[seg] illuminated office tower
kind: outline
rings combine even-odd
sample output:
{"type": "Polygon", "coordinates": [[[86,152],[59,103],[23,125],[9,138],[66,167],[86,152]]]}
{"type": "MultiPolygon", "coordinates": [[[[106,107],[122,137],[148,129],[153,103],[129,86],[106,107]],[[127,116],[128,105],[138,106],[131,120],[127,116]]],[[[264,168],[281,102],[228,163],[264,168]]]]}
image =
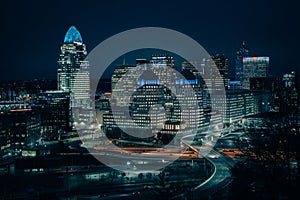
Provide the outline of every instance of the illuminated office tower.
{"type": "Polygon", "coordinates": [[[199,79],[204,73],[204,67],[201,63],[194,61],[189,62],[185,61],[183,62],[182,63],[182,71],[187,70],[191,72],[195,77],[199,79]],[[197,70],[196,68],[197,66],[197,70]]]}
{"type": "MultiPolygon", "coordinates": [[[[171,94],[164,86],[160,84],[160,79],[150,79],[148,76],[146,80],[142,78],[138,80],[139,87],[132,96],[132,102],[130,106],[131,114],[133,120],[137,125],[141,127],[145,127],[149,126],[151,128],[149,129],[146,128],[143,132],[147,131],[151,131],[152,135],[158,132],[163,127],[165,119],[165,113],[163,109],[165,102],[166,104],[166,99],[170,99],[171,94]]],[[[169,115],[171,114],[166,114],[169,115]]]]}
{"type": "Polygon", "coordinates": [[[223,79],[225,88],[227,89],[228,87],[228,57],[227,59],[224,55],[220,55],[216,54],[218,55],[212,57],[213,60],[219,71],[219,72],[223,79]]]}
{"type": "Polygon", "coordinates": [[[292,71],[292,72],[288,74],[284,74],[283,77],[283,79],[282,79],[284,83],[284,85],[286,88],[295,87],[296,77],[295,71],[292,71]]]}
{"type": "Polygon", "coordinates": [[[241,90],[235,89],[237,90],[227,90],[226,92],[226,96],[220,96],[218,100],[218,101],[222,103],[217,103],[215,109],[222,114],[223,123],[227,125],[231,124],[240,123],[243,117],[246,116],[253,114],[256,114],[255,109],[255,98],[252,91],[246,90],[241,90]]]}
{"type": "Polygon", "coordinates": [[[285,100],[282,106],[281,105],[281,109],[283,112],[290,113],[290,120],[294,123],[295,123],[297,119],[297,117],[294,117],[298,115],[297,113],[299,101],[298,100],[297,83],[297,78],[295,71],[293,71],[291,72],[283,75],[283,79],[282,79],[284,87],[283,85],[283,87],[284,89],[281,95],[282,95],[285,100]]]}
{"type": "MultiPolygon", "coordinates": [[[[112,76],[112,97],[110,100],[111,105],[115,105],[114,120],[116,124],[118,124],[119,128],[135,131],[139,127],[132,127],[128,121],[128,119],[124,119],[124,110],[128,110],[128,103],[124,97],[131,97],[131,105],[129,106],[131,117],[135,124],[142,128],[141,134],[151,131],[154,133],[158,130],[151,129],[156,126],[156,125],[163,126],[164,118],[164,112],[158,108],[151,108],[157,104],[163,105],[168,97],[170,93],[167,88],[162,85],[171,84],[171,79],[176,76],[174,71],[169,74],[171,70],[165,70],[168,68],[174,68],[174,60],[172,56],[152,56],[150,62],[145,59],[137,59],[136,62],[137,66],[135,71],[130,69],[135,69],[135,66],[129,65],[125,65],[117,66],[112,76]],[[159,80],[159,77],[164,77],[164,80],[159,80]],[[132,94],[131,91],[135,91],[132,94]],[[149,126],[152,128],[147,128],[149,126]]],[[[113,130],[114,126],[109,118],[111,116],[107,115],[104,119],[104,126],[108,131],[111,126],[113,130]]]]}
{"type": "Polygon", "coordinates": [[[246,45],[244,40],[241,47],[237,52],[236,56],[235,73],[235,81],[239,81],[242,82],[243,80],[243,57],[249,57],[250,55],[250,51],[248,47],[246,45]]]}
{"type": "Polygon", "coordinates": [[[207,68],[207,64],[206,59],[204,59],[200,62],[195,61],[191,61],[187,62],[187,61],[182,62],[182,71],[181,73],[188,71],[193,74],[195,79],[197,79],[197,87],[201,89],[201,91],[198,95],[202,96],[201,97],[201,101],[198,101],[202,103],[201,108],[205,109],[209,106],[208,99],[208,92],[207,87],[203,78],[203,75],[205,75],[205,68],[207,68]]]}
{"type": "MultiPolygon", "coordinates": [[[[206,87],[210,89],[211,90],[210,93],[218,93],[219,91],[223,91],[225,86],[223,79],[223,74],[221,73],[225,73],[224,67],[223,66],[220,70],[219,67],[221,67],[215,64],[214,58],[206,58],[208,59],[203,59],[202,64],[204,67],[205,83],[206,87]]],[[[220,63],[217,64],[221,65],[220,63]]],[[[226,74],[228,74],[227,71],[226,74]]]]}
{"type": "Polygon", "coordinates": [[[175,68],[174,61],[174,60],[173,56],[165,55],[157,56],[153,55],[155,56],[151,56],[151,58],[149,62],[150,63],[154,66],[158,66],[163,67],[164,65],[164,67],[168,66],[172,68],[175,68]]]}
{"type": "Polygon", "coordinates": [[[186,102],[185,107],[191,112],[183,113],[182,112],[181,125],[181,126],[186,125],[184,126],[197,127],[197,132],[201,132],[204,128],[206,126],[203,108],[203,99],[202,101],[203,95],[203,88],[199,80],[195,74],[191,73],[191,71],[184,69],[181,73],[185,78],[185,80],[180,79],[176,79],[175,82],[176,93],[178,94],[177,99],[182,102],[186,102]],[[189,89],[187,88],[191,88],[193,89],[193,93],[185,92],[189,89]],[[196,101],[197,107],[195,104],[196,101]]]}
{"type": "Polygon", "coordinates": [[[250,89],[250,78],[259,78],[268,77],[269,59],[269,57],[265,56],[261,57],[243,57],[243,78],[242,85],[243,89],[250,89]]]}
{"type": "Polygon", "coordinates": [[[124,77],[125,74],[131,69],[135,67],[136,66],[130,65],[118,65],[115,69],[112,76],[112,90],[118,88],[115,88],[116,85],[121,78],[124,77]]]}
{"type": "MultiPolygon", "coordinates": [[[[121,106],[125,106],[127,105],[125,100],[123,97],[130,88],[132,89],[133,88],[137,85],[133,81],[133,79],[131,73],[134,73],[134,71],[130,71],[130,70],[135,68],[135,66],[133,65],[129,65],[125,64],[123,65],[118,65],[115,69],[113,73],[111,81],[112,83],[112,89],[113,97],[116,99],[118,99],[118,105],[121,106]],[[125,74],[128,72],[129,72],[127,75],[125,74]],[[121,81],[119,84],[117,83],[120,81],[121,81]]],[[[113,101],[112,99],[111,104],[114,104],[114,100],[113,101]]]]}
{"type": "MultiPolygon", "coordinates": [[[[113,133],[114,137],[118,137],[125,138],[130,136],[124,133],[135,131],[142,137],[151,134],[160,141],[167,142],[176,134],[183,130],[190,129],[193,127],[200,128],[204,122],[203,115],[201,90],[199,82],[191,72],[191,77],[178,77],[175,70],[169,69],[175,69],[173,56],[152,56],[148,63],[145,59],[137,59],[137,64],[136,69],[131,74],[127,75],[128,66],[117,67],[112,78],[113,85],[122,79],[122,84],[114,88],[117,90],[123,90],[122,95],[126,95],[129,87],[134,87],[134,92],[130,94],[130,103],[124,104],[122,98],[117,98],[116,103],[114,98],[111,98],[111,105],[115,105],[114,115],[111,113],[104,114],[103,117],[104,130],[108,133],[113,133]],[[129,107],[130,119],[124,118],[124,113],[129,107]],[[184,103],[186,110],[181,109],[179,102],[184,103]],[[118,128],[125,130],[123,134],[118,128]],[[132,126],[131,120],[132,120],[136,126],[132,126]],[[192,92],[188,92],[189,86],[192,92]],[[138,71],[142,72],[141,75],[138,71]]],[[[133,65],[128,68],[132,69],[133,65]]]]}
{"type": "Polygon", "coordinates": [[[151,56],[151,58],[149,62],[152,69],[155,75],[164,77],[164,80],[161,80],[161,84],[168,84],[174,82],[176,75],[175,71],[176,69],[175,65],[174,64],[174,60],[173,56],[165,55],[161,55],[163,56],[151,56]],[[167,68],[170,68],[175,70],[167,70],[167,68]]]}
{"type": "MultiPolygon", "coordinates": [[[[78,30],[72,25],[67,32],[65,36],[64,41],[60,49],[61,50],[58,61],[58,68],[57,72],[58,80],[58,90],[70,93],[70,108],[91,109],[90,92],[90,85],[89,66],[89,62],[85,60],[87,53],[86,47],[78,30]]],[[[83,112],[79,112],[75,115],[85,122],[91,121],[91,116],[90,112],[84,114],[83,112]]],[[[70,122],[73,123],[72,114],[71,117],[70,122]]],[[[73,115],[75,114],[73,111],[73,115]]]]}
{"type": "Polygon", "coordinates": [[[78,30],[73,26],[71,26],[65,35],[64,42],[60,49],[61,50],[58,61],[58,68],[57,72],[58,80],[58,90],[61,90],[71,92],[73,91],[76,74],[81,71],[85,71],[88,67],[88,62],[84,61],[87,54],[86,47],[78,30]]]}
{"type": "Polygon", "coordinates": [[[152,133],[158,140],[164,143],[168,143],[173,138],[175,134],[180,134],[182,130],[186,131],[195,128],[194,130],[200,130],[204,122],[203,116],[201,89],[198,81],[193,74],[186,70],[182,73],[185,77],[185,79],[175,78],[174,81],[169,83],[176,92],[161,84],[164,80],[161,80],[154,74],[165,73],[154,70],[152,76],[149,74],[142,76],[138,81],[139,87],[133,95],[131,107],[130,106],[132,119],[141,127],[150,125],[152,133]],[[184,101],[184,109],[180,106],[184,101]],[[193,92],[189,92],[189,88],[193,90],[193,92]],[[154,128],[158,126],[158,130],[154,128]],[[172,93],[175,92],[176,96],[172,93]]]}

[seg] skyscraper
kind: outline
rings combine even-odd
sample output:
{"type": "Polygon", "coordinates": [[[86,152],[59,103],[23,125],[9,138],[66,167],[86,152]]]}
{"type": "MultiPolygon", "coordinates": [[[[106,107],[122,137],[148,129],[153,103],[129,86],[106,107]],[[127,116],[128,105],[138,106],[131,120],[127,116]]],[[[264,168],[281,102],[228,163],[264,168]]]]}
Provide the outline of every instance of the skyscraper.
{"type": "MultiPolygon", "coordinates": [[[[225,56],[224,59],[224,64],[222,60],[224,58],[217,57],[213,57],[211,58],[203,59],[202,64],[204,66],[205,82],[206,87],[211,89],[210,93],[218,93],[218,91],[220,91],[224,90],[225,86],[225,78],[224,76],[228,76],[228,70],[224,69],[226,68],[226,64],[227,62],[225,56]],[[217,62],[214,61],[216,60],[217,62]]],[[[226,81],[227,83],[226,85],[228,86],[228,81],[226,81]]]]}
{"type": "Polygon", "coordinates": [[[118,65],[115,69],[112,76],[111,81],[112,92],[113,92],[115,97],[119,99],[119,100],[118,104],[121,105],[125,104],[126,105],[125,101],[123,101],[122,96],[123,96],[125,91],[130,90],[128,89],[134,87],[133,79],[131,79],[130,75],[127,75],[126,77],[126,73],[130,70],[135,68],[135,66],[133,65],[123,64],[125,65],[118,65]],[[118,85],[117,85],[118,83],[121,79],[124,84],[118,85]]]}
{"type": "Polygon", "coordinates": [[[215,64],[217,67],[221,76],[224,81],[224,85],[227,90],[228,86],[228,57],[227,59],[224,55],[220,55],[218,54],[212,57],[212,58],[215,63],[215,64]]]}
{"type": "Polygon", "coordinates": [[[285,99],[284,104],[280,107],[282,107],[283,112],[293,113],[294,114],[290,114],[290,120],[292,120],[295,124],[297,119],[293,116],[297,116],[298,102],[297,84],[296,80],[297,80],[295,71],[293,71],[291,72],[283,75],[283,79],[282,79],[284,87],[284,90],[281,95],[285,98],[282,99],[285,99]]]}
{"type": "Polygon", "coordinates": [[[239,81],[242,82],[243,80],[243,57],[247,57],[250,56],[250,51],[248,47],[246,45],[244,40],[242,43],[242,44],[241,48],[237,52],[236,60],[235,71],[235,81],[239,81]]]}
{"type": "Polygon", "coordinates": [[[73,26],[71,26],[65,35],[64,42],[61,47],[61,52],[59,56],[58,63],[58,68],[57,72],[58,80],[58,90],[61,90],[70,92],[74,91],[74,83],[76,74],[81,71],[85,71],[88,67],[88,62],[84,61],[87,54],[86,47],[78,30],[73,26]]]}
{"type": "MultiPolygon", "coordinates": [[[[61,50],[58,61],[58,68],[57,72],[58,80],[58,90],[70,93],[70,112],[72,108],[81,108],[89,109],[91,108],[90,93],[90,85],[89,66],[89,62],[85,60],[87,53],[86,47],[78,30],[72,25],[67,32],[65,36],[64,41],[60,49],[61,50]]],[[[91,115],[88,113],[82,115],[80,119],[90,120],[91,115]]],[[[71,124],[73,123],[73,119],[71,113],[70,115],[71,119],[70,120],[71,124]]]]}
{"type": "Polygon", "coordinates": [[[118,82],[122,77],[123,76],[131,69],[135,67],[136,66],[130,65],[118,65],[115,69],[113,73],[111,83],[112,81],[112,91],[113,89],[117,89],[119,88],[115,88],[115,87],[118,82]]]}
{"type": "Polygon", "coordinates": [[[269,59],[269,57],[265,56],[261,57],[243,57],[243,76],[242,85],[243,89],[250,89],[250,78],[257,78],[268,77],[269,59]]]}

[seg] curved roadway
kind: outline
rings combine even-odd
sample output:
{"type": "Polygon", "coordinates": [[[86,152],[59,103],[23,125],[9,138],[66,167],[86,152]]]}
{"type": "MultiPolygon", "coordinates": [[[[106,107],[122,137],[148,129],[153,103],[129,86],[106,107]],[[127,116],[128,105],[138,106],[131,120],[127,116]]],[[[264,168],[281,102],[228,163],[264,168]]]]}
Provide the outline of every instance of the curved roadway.
{"type": "Polygon", "coordinates": [[[193,189],[193,199],[200,199],[198,198],[207,199],[211,199],[211,197],[226,186],[231,182],[231,169],[235,164],[235,162],[230,158],[226,157],[222,154],[212,148],[213,147],[202,146],[189,145],[187,144],[191,144],[193,139],[195,135],[189,135],[182,138],[182,142],[198,152],[201,155],[214,165],[214,171],[210,178],[198,186],[193,189]]]}

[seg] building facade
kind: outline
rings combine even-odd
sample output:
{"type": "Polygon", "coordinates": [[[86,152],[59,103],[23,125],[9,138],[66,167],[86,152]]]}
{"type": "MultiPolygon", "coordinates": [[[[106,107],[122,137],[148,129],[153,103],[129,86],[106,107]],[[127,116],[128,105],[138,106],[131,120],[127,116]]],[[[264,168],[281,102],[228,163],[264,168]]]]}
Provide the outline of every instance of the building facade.
{"type": "Polygon", "coordinates": [[[70,118],[69,120],[72,125],[72,129],[75,129],[74,121],[75,119],[77,124],[81,123],[88,124],[93,123],[93,118],[91,101],[90,96],[90,83],[89,66],[89,62],[85,60],[87,53],[86,46],[83,42],[81,35],[77,29],[72,25],[67,32],[65,36],[64,41],[60,49],[60,53],[58,61],[57,78],[58,84],[58,90],[70,93],[70,118]]]}
{"type": "Polygon", "coordinates": [[[219,101],[216,105],[220,107],[214,108],[222,114],[223,124],[228,125],[237,124],[241,122],[243,117],[253,114],[256,114],[255,107],[255,100],[253,92],[252,92],[248,90],[227,90],[226,93],[226,98],[224,97],[218,97],[220,98],[216,101],[219,101]]]}
{"type": "MultiPolygon", "coordinates": [[[[180,134],[180,130],[188,129],[194,126],[196,130],[204,125],[204,119],[202,105],[202,90],[197,78],[188,70],[182,73],[183,77],[179,78],[175,69],[173,56],[163,55],[161,56],[152,56],[149,62],[144,59],[138,59],[136,68],[143,72],[139,77],[131,77],[126,74],[129,69],[134,69],[133,66],[117,66],[112,77],[113,85],[116,85],[118,80],[122,80],[122,85],[115,87],[122,95],[127,94],[128,87],[133,87],[137,89],[131,94],[129,106],[122,103],[122,99],[115,101],[115,99],[110,99],[110,104],[115,106],[113,114],[109,109],[101,114],[103,118],[103,127],[106,132],[111,132],[114,137],[120,137],[124,138],[129,137],[125,132],[136,131],[132,129],[138,129],[141,137],[151,134],[157,139],[166,142],[174,137],[175,134],[180,134]],[[130,120],[134,121],[135,126],[133,127],[124,116],[128,109],[130,113],[130,120]],[[187,112],[180,107],[180,102],[184,102],[186,108],[187,112]],[[121,132],[120,128],[125,131],[119,136],[116,134],[121,132]],[[187,94],[188,88],[192,91],[191,94],[187,94]],[[173,70],[166,70],[171,68],[173,70]],[[176,96],[172,93],[175,92],[176,96]],[[118,102],[116,106],[115,102],[118,102]]],[[[136,76],[136,70],[130,75],[136,76]]]]}
{"type": "Polygon", "coordinates": [[[70,132],[72,125],[70,119],[71,119],[70,114],[70,93],[65,91],[57,90],[51,91],[46,91],[40,94],[39,99],[35,103],[35,104],[32,108],[41,112],[41,123],[43,134],[45,138],[52,137],[58,137],[59,131],[70,132]]]}
{"type": "Polygon", "coordinates": [[[20,154],[23,149],[28,148],[36,146],[35,145],[41,137],[41,124],[40,113],[33,110],[29,108],[25,108],[21,109],[13,109],[7,112],[0,113],[0,156],[11,155],[16,155],[20,154]]]}
{"type": "Polygon", "coordinates": [[[269,63],[270,58],[266,56],[261,56],[263,57],[243,57],[243,78],[242,85],[243,89],[250,89],[250,78],[259,78],[268,77],[269,63]]]}
{"type": "Polygon", "coordinates": [[[250,55],[250,51],[248,47],[246,45],[245,41],[243,41],[241,46],[239,50],[237,52],[236,56],[235,71],[234,73],[235,81],[238,81],[243,82],[243,57],[249,57],[250,55]]]}
{"type": "Polygon", "coordinates": [[[224,85],[227,90],[228,88],[228,57],[227,59],[224,55],[220,55],[218,54],[212,57],[212,58],[219,71],[220,75],[221,75],[224,82],[224,85]]]}

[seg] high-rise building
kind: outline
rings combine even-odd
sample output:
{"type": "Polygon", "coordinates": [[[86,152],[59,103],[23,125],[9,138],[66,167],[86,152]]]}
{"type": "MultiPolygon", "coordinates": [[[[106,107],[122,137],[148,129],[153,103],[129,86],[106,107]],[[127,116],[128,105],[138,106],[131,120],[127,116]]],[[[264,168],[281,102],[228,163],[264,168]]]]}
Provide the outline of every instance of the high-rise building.
{"type": "Polygon", "coordinates": [[[64,42],[60,49],[61,49],[60,55],[59,55],[57,75],[58,77],[58,90],[68,91],[70,92],[74,90],[74,86],[75,78],[78,72],[87,68],[88,66],[88,62],[84,61],[85,57],[86,57],[87,53],[86,47],[78,30],[73,26],[71,26],[67,32],[64,39],[64,42]]]}
{"type": "Polygon", "coordinates": [[[248,47],[247,48],[246,44],[244,40],[242,43],[242,46],[240,48],[237,52],[236,56],[235,71],[235,81],[239,81],[242,82],[243,80],[243,57],[249,57],[250,55],[250,51],[248,47]]]}
{"type": "Polygon", "coordinates": [[[254,97],[252,92],[248,90],[227,90],[226,93],[226,98],[224,97],[219,97],[219,102],[224,102],[216,105],[219,106],[215,109],[218,110],[222,115],[224,124],[228,124],[240,123],[243,117],[246,116],[253,114],[256,114],[254,108],[255,104],[254,97]]]}
{"type": "Polygon", "coordinates": [[[269,63],[270,58],[266,56],[261,56],[263,57],[244,57],[243,60],[243,78],[242,85],[243,89],[250,89],[250,78],[257,78],[268,77],[268,73],[269,63]]]}
{"type": "Polygon", "coordinates": [[[283,79],[282,79],[284,83],[284,85],[286,88],[295,87],[296,78],[295,71],[290,72],[292,73],[285,74],[283,75],[283,79]]]}
{"type": "MultiPolygon", "coordinates": [[[[112,76],[111,80],[112,84],[111,83],[112,91],[113,93],[115,98],[119,99],[118,104],[121,105],[126,105],[126,103],[125,101],[122,97],[126,91],[135,86],[135,83],[132,82],[133,80],[130,75],[126,75],[127,72],[132,69],[136,67],[133,65],[123,64],[125,65],[118,65],[115,69],[112,76]],[[119,81],[123,81],[121,82],[125,84],[118,84],[119,81]]],[[[110,102],[113,103],[114,101],[110,102]]]]}
{"type": "Polygon", "coordinates": [[[134,91],[130,96],[130,102],[123,102],[123,98],[118,98],[118,94],[113,94],[110,100],[111,105],[114,105],[114,112],[107,111],[103,116],[103,128],[106,133],[111,133],[112,137],[131,137],[125,133],[139,130],[139,136],[144,137],[148,135],[154,135],[160,142],[167,142],[183,130],[195,128],[201,128],[204,122],[202,104],[202,91],[196,77],[190,71],[189,77],[183,72],[184,77],[178,77],[177,73],[175,69],[174,60],[172,56],[164,55],[152,56],[148,63],[145,59],[138,59],[136,68],[131,68],[135,66],[118,66],[115,70],[113,76],[113,85],[116,85],[119,80],[122,80],[122,84],[115,87],[115,92],[117,91],[123,95],[130,91],[129,87],[135,87],[134,91]],[[130,119],[124,118],[125,112],[129,109],[130,115],[130,119]],[[186,110],[181,107],[179,102],[184,103],[186,110]],[[136,69],[132,73],[126,74],[130,69],[136,69]],[[138,125],[133,127],[131,121],[138,125]],[[192,92],[188,92],[190,87],[192,92]],[[122,130],[125,130],[123,134],[122,130]]]}
{"type": "Polygon", "coordinates": [[[55,90],[51,91],[48,91],[41,93],[39,99],[35,103],[33,107],[34,110],[41,110],[41,124],[43,131],[43,135],[46,137],[57,137],[59,132],[59,131],[63,131],[67,132],[71,130],[72,124],[70,124],[70,98],[69,93],[61,90],[55,90]]]}
{"type": "Polygon", "coordinates": [[[36,112],[29,108],[25,108],[21,109],[13,109],[6,112],[1,112],[0,115],[0,156],[18,154],[25,148],[30,148],[34,147],[38,140],[41,136],[41,124],[40,113],[36,112]]]}
{"type": "MultiPolygon", "coordinates": [[[[284,87],[284,90],[281,95],[283,96],[284,102],[282,102],[281,110],[284,112],[289,113],[291,116],[291,113],[294,113],[295,116],[297,116],[296,112],[298,108],[298,96],[296,79],[296,75],[295,71],[293,71],[291,72],[283,75],[283,79],[282,79],[284,87]]],[[[293,119],[292,119],[290,120],[295,120],[293,119]]]]}
{"type": "MultiPolygon", "coordinates": [[[[226,58],[215,57],[215,59],[219,62],[215,62],[213,58],[202,59],[202,65],[204,68],[204,75],[205,77],[204,82],[206,87],[210,90],[209,94],[218,93],[226,88],[225,87],[225,81],[223,81],[225,77],[223,76],[227,76],[228,78],[228,64],[227,66],[227,70],[225,69],[226,67],[226,63],[229,61],[226,61],[226,58]]],[[[229,81],[226,81],[227,83],[226,83],[228,87],[228,82],[229,81]]],[[[206,90],[203,91],[207,91],[207,88],[206,90]]]]}
{"type": "Polygon", "coordinates": [[[224,55],[220,55],[218,54],[212,57],[212,58],[219,71],[219,72],[222,77],[224,81],[224,85],[227,90],[228,86],[228,57],[227,59],[224,55]]]}
{"type": "Polygon", "coordinates": [[[183,62],[182,63],[182,71],[186,70],[190,71],[198,80],[204,73],[204,64],[194,61],[190,61],[190,62],[185,61],[183,62]],[[197,70],[196,68],[197,66],[197,70]]]}
{"type": "Polygon", "coordinates": [[[149,62],[150,63],[154,66],[159,67],[164,67],[168,66],[172,68],[175,68],[174,61],[174,60],[173,56],[167,55],[157,55],[159,56],[153,55],[155,56],[151,56],[151,58],[149,62]]]}
{"type": "Polygon", "coordinates": [[[111,81],[112,83],[112,90],[119,89],[114,87],[116,86],[116,85],[125,74],[131,69],[135,67],[134,65],[118,65],[115,69],[113,73],[111,81]]]}
{"type": "Polygon", "coordinates": [[[197,83],[195,84],[190,84],[193,88],[197,95],[200,111],[200,122],[201,124],[197,131],[200,132],[207,129],[210,124],[216,125],[215,127],[219,126],[219,120],[222,124],[221,116],[222,118],[221,112],[212,107],[212,103],[211,94],[214,94],[213,97],[214,102],[220,102],[220,98],[225,101],[222,97],[219,97],[218,93],[228,87],[228,60],[225,56],[219,55],[214,56],[216,57],[209,58],[205,58],[200,62],[183,62],[182,65],[183,72],[188,71],[193,74],[194,78],[190,80],[196,79],[197,83]]]}
{"type": "Polygon", "coordinates": [[[89,123],[92,119],[91,111],[86,110],[91,110],[90,89],[89,62],[85,60],[87,53],[86,47],[78,30],[73,26],[71,26],[65,35],[64,42],[61,47],[61,50],[58,61],[58,68],[57,72],[58,80],[58,90],[70,93],[70,107],[73,112],[70,116],[70,122],[73,124],[74,115],[78,119],[84,123],[89,123]],[[85,109],[85,111],[82,110],[85,109]],[[76,110],[76,112],[73,111],[76,110]]]}

